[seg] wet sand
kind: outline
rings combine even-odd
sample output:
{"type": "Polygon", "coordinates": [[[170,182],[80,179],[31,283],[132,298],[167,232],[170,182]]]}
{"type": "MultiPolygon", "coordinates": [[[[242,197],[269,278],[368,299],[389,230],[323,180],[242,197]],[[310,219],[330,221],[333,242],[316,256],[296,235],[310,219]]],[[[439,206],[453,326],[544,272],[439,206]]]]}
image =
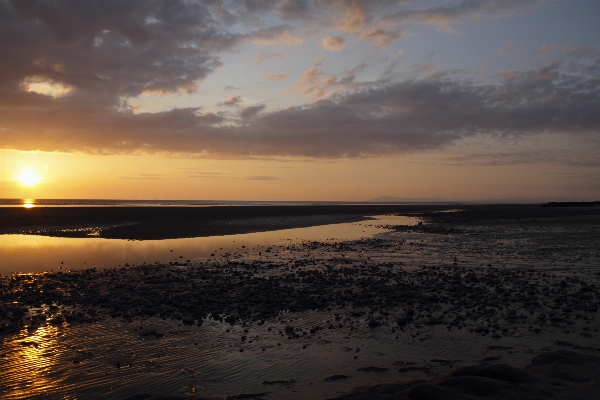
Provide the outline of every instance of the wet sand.
{"type": "Polygon", "coordinates": [[[600,225],[596,208],[544,211],[502,207],[472,209],[453,213],[423,213],[428,223],[415,227],[389,226],[389,232],[367,239],[342,242],[306,241],[246,251],[242,242],[237,252],[222,254],[211,260],[201,259],[167,265],[160,264],[5,277],[1,277],[2,363],[0,367],[0,396],[7,398],[37,398],[71,396],[121,399],[142,393],[210,398],[321,399],[344,396],[356,387],[403,381],[411,384],[355,390],[350,398],[481,398],[478,385],[489,386],[494,379],[489,398],[590,398],[598,389],[599,327],[597,314],[600,303],[600,225]],[[559,361],[524,370],[529,377],[519,384],[479,369],[460,370],[473,365],[507,364],[523,370],[535,357],[565,349],[588,358],[571,360],[563,354],[559,361]],[[584,360],[591,374],[572,376],[568,370],[584,360]]]}

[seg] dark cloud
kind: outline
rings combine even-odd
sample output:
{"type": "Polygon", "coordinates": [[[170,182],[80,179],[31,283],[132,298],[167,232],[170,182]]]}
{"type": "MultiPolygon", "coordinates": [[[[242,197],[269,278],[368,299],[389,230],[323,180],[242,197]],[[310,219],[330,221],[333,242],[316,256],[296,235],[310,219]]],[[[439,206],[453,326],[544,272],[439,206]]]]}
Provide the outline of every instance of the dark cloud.
{"type": "MultiPolygon", "coordinates": [[[[540,149],[536,148],[522,149],[515,148],[510,150],[498,151],[477,152],[443,158],[441,164],[446,165],[498,166],[503,165],[551,164],[558,164],[579,167],[600,167],[600,161],[597,155],[600,150],[600,145],[595,148],[589,149],[582,151],[573,151],[567,152],[560,148],[548,149],[540,149]]],[[[559,174],[553,173],[543,175],[560,175],[566,178],[576,178],[585,175],[569,174],[559,174]]],[[[596,181],[600,181],[599,177],[596,181]]]]}
{"type": "Polygon", "coordinates": [[[278,13],[287,19],[302,19],[307,17],[311,13],[312,9],[310,2],[307,0],[282,0],[277,9],[278,13]]]}
{"type": "Polygon", "coordinates": [[[260,105],[256,105],[243,108],[240,110],[240,114],[241,118],[246,119],[254,117],[260,112],[266,108],[267,107],[263,104],[258,104],[260,105]]]}
{"type": "Polygon", "coordinates": [[[262,13],[270,11],[276,7],[278,0],[241,0],[240,2],[245,6],[246,11],[254,13],[262,13]]]}
{"type": "Polygon", "coordinates": [[[278,25],[252,31],[244,40],[250,43],[273,45],[277,44],[280,45],[299,45],[303,43],[302,39],[293,35],[293,27],[288,25],[278,25]]]}
{"type": "Polygon", "coordinates": [[[239,105],[239,104],[243,102],[242,98],[238,95],[239,96],[230,96],[226,97],[226,100],[220,103],[219,104],[219,105],[226,106],[235,107],[239,105]]]}
{"type": "Polygon", "coordinates": [[[243,125],[214,114],[203,114],[197,109],[180,109],[154,114],[137,114],[99,109],[74,102],[63,108],[66,98],[54,100],[26,93],[4,109],[2,146],[27,150],[109,152],[164,152],[199,153],[238,157],[255,155],[270,156],[351,157],[412,152],[442,148],[462,138],[478,135],[519,138],[534,134],[547,133],[588,136],[599,140],[600,120],[600,78],[562,74],[555,65],[540,69],[499,74],[494,82],[478,82],[440,73],[439,80],[421,79],[392,83],[380,82],[354,92],[339,94],[330,99],[268,113],[263,104],[243,108],[240,112],[243,125]],[[32,101],[37,109],[32,118],[32,101]]]}
{"type": "Polygon", "coordinates": [[[548,0],[496,0],[492,1],[484,0],[463,0],[461,1],[453,2],[448,5],[425,7],[412,7],[416,2],[405,2],[406,6],[394,12],[384,16],[383,20],[398,22],[405,24],[423,23],[445,27],[464,17],[479,19],[496,17],[510,13],[524,10],[530,8],[534,8],[548,2],[548,0]]]}
{"type": "Polygon", "coordinates": [[[74,88],[74,93],[114,102],[121,96],[136,96],[142,93],[167,93],[195,91],[197,81],[203,79],[222,63],[216,52],[234,47],[241,39],[223,29],[223,22],[215,18],[210,9],[202,4],[179,1],[137,1],[133,2],[111,1],[32,1],[3,2],[10,12],[4,11],[0,38],[4,61],[0,73],[3,90],[15,90],[25,78],[33,76],[53,80],[74,88]]]}

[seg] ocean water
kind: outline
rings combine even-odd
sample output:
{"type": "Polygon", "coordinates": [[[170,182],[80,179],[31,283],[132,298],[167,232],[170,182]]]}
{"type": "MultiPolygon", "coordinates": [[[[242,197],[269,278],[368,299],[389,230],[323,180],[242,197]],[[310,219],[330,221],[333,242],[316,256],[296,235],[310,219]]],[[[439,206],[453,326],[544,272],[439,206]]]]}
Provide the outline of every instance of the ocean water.
{"type": "Polygon", "coordinates": [[[0,198],[0,207],[50,207],[95,206],[102,206],[129,207],[133,206],[148,207],[180,207],[191,206],[195,207],[202,206],[277,206],[320,205],[339,205],[366,204],[359,202],[343,202],[321,201],[246,201],[224,200],[134,200],[112,199],[34,199],[30,198],[26,199],[4,199],[0,198]]]}

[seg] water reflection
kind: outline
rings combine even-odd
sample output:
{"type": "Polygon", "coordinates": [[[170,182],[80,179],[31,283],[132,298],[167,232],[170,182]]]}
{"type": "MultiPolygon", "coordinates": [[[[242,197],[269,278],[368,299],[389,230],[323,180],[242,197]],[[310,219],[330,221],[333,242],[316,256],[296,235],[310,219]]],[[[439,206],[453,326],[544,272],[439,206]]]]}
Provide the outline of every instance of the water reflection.
{"type": "Polygon", "coordinates": [[[23,207],[26,208],[31,208],[35,207],[35,199],[23,199],[23,207]]]}
{"type": "Polygon", "coordinates": [[[303,240],[327,241],[354,240],[386,231],[377,225],[414,225],[420,222],[418,218],[397,216],[375,216],[376,220],[339,224],[235,235],[161,240],[134,241],[96,238],[61,238],[31,235],[3,235],[0,244],[0,274],[5,275],[11,272],[39,272],[57,270],[81,269],[91,267],[127,265],[125,264],[183,262],[190,260],[208,258],[217,258],[237,253],[246,256],[254,255],[258,257],[260,251],[264,251],[266,246],[286,245],[303,240]]]}
{"type": "Polygon", "coordinates": [[[56,364],[56,358],[58,327],[50,325],[39,326],[32,334],[25,329],[16,340],[4,342],[6,352],[3,357],[6,363],[4,368],[20,378],[7,382],[7,389],[11,389],[11,397],[18,398],[27,398],[33,393],[41,394],[45,393],[50,394],[48,391],[57,385],[57,380],[52,375],[52,371],[56,364]]]}

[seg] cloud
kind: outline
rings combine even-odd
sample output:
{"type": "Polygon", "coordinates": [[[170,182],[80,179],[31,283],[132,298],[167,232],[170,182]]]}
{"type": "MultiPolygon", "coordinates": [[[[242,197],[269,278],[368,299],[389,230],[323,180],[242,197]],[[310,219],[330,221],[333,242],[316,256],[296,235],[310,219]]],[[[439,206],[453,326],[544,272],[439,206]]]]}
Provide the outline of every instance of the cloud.
{"type": "Polygon", "coordinates": [[[273,180],[277,180],[279,179],[273,176],[250,176],[243,179],[250,180],[259,180],[266,181],[273,180]]]}
{"type": "Polygon", "coordinates": [[[376,26],[362,32],[360,36],[360,40],[371,40],[375,42],[378,46],[383,47],[388,45],[395,40],[403,36],[405,31],[397,29],[392,29],[382,26],[376,26]]]}
{"type": "Polygon", "coordinates": [[[255,117],[258,113],[265,109],[267,107],[263,104],[258,104],[260,105],[255,105],[246,107],[240,110],[240,117],[243,119],[247,119],[255,117]]]}
{"type": "Polygon", "coordinates": [[[496,52],[499,55],[501,55],[513,52],[517,49],[518,46],[513,42],[510,42],[504,47],[499,48],[496,52]]]}
{"type": "Polygon", "coordinates": [[[324,49],[334,51],[339,50],[345,47],[347,43],[345,39],[341,37],[332,36],[328,36],[322,39],[322,45],[324,49]]]}
{"type": "Polygon", "coordinates": [[[278,81],[282,80],[288,76],[288,74],[287,73],[275,74],[271,74],[263,72],[260,72],[260,74],[270,81],[278,81]]]}
{"type": "Polygon", "coordinates": [[[321,69],[321,63],[317,63],[305,71],[301,79],[293,84],[301,95],[318,99],[327,95],[330,96],[334,94],[336,90],[344,88],[358,87],[355,81],[355,74],[365,68],[366,64],[362,64],[352,69],[345,72],[339,80],[335,75],[327,76],[321,69]]]}
{"type": "Polygon", "coordinates": [[[245,61],[244,64],[246,65],[250,65],[254,63],[259,64],[270,58],[279,59],[280,59],[284,56],[279,52],[275,52],[267,53],[263,51],[262,51],[254,57],[245,61]]]}
{"type": "MultiPolygon", "coordinates": [[[[440,70],[429,78],[400,79],[397,74],[366,82],[356,80],[361,66],[337,75],[327,75],[319,63],[308,68],[292,88],[311,100],[307,104],[270,111],[263,103],[241,107],[242,98],[233,92],[220,104],[239,107],[239,113],[212,113],[193,106],[150,114],[130,104],[131,99],[148,93],[167,95],[198,90],[201,82],[224,64],[219,55],[248,44],[301,45],[295,26],[287,25],[281,18],[309,27],[332,27],[383,46],[404,35],[405,25],[421,23],[445,26],[461,18],[487,18],[520,11],[539,5],[541,1],[456,1],[447,6],[416,6],[414,1],[373,0],[284,2],[248,0],[238,2],[173,0],[162,2],[152,0],[124,1],[0,1],[2,65],[0,69],[1,148],[8,149],[115,154],[164,154],[212,157],[356,157],[417,152],[443,148],[462,139],[479,136],[516,139],[546,134],[583,138],[597,149],[600,132],[600,52],[594,48],[572,45],[553,47],[552,61],[540,68],[481,74],[440,70]]],[[[278,55],[265,52],[256,57],[257,63],[278,55]]],[[[539,160],[560,159],[552,152],[539,160]]],[[[283,74],[265,77],[279,80],[283,74]]],[[[224,90],[238,90],[231,85],[224,90]]]]}
{"type": "Polygon", "coordinates": [[[423,64],[418,64],[414,66],[413,67],[413,71],[418,72],[422,72],[431,68],[434,65],[431,63],[421,63],[423,64]]]}
{"type": "Polygon", "coordinates": [[[303,45],[303,39],[294,36],[289,26],[274,26],[268,28],[257,30],[249,34],[246,39],[247,42],[260,45],[303,45]]]}
{"type": "Polygon", "coordinates": [[[279,3],[277,8],[277,12],[286,19],[303,19],[309,16],[312,10],[311,6],[309,1],[305,0],[284,0],[279,3]]]}
{"type": "MultiPolygon", "coordinates": [[[[540,164],[558,164],[579,167],[600,167],[600,162],[595,152],[580,151],[576,153],[570,152],[565,152],[564,149],[537,149],[535,147],[528,149],[513,149],[509,151],[494,151],[469,153],[462,155],[447,157],[442,160],[443,165],[461,165],[484,166],[517,165],[540,164]]],[[[584,174],[565,174],[564,178],[576,178],[580,176],[588,176],[584,174]]],[[[596,181],[600,181],[599,177],[596,181]]]]}
{"type": "Polygon", "coordinates": [[[358,33],[366,26],[367,22],[368,15],[366,9],[360,5],[352,2],[348,2],[346,6],[343,14],[337,21],[333,26],[334,29],[340,30],[346,33],[358,33]]]}
{"type": "Polygon", "coordinates": [[[226,100],[218,104],[218,105],[223,106],[237,107],[239,104],[243,102],[242,98],[238,95],[239,96],[226,96],[225,98],[226,100]]]}
{"type": "Polygon", "coordinates": [[[559,46],[555,44],[544,44],[546,45],[542,45],[537,51],[536,49],[536,53],[549,53],[553,52],[559,48],[559,46]]]}
{"type": "Polygon", "coordinates": [[[161,3],[140,0],[135,2],[89,1],[84,3],[32,1],[4,1],[0,42],[4,59],[0,73],[2,102],[26,89],[32,94],[27,101],[35,102],[37,95],[60,97],[61,101],[73,98],[96,107],[115,106],[124,98],[148,94],[165,95],[198,90],[197,82],[205,78],[216,68],[223,66],[217,52],[235,48],[244,39],[223,29],[223,22],[213,16],[202,3],[193,3],[177,0],[161,3]]]}
{"type": "Polygon", "coordinates": [[[298,89],[302,95],[308,96],[312,96],[316,98],[322,97],[326,91],[320,85],[321,80],[324,75],[320,68],[322,64],[317,64],[307,69],[300,80],[294,83],[294,87],[298,89]]]}
{"type": "MultiPolygon", "coordinates": [[[[451,31],[450,25],[462,18],[470,18],[479,20],[498,17],[532,9],[548,2],[548,0],[498,0],[494,1],[478,0],[461,0],[463,1],[453,2],[447,6],[437,6],[417,8],[401,7],[399,10],[384,16],[383,20],[388,21],[399,22],[403,24],[424,24],[435,25],[441,28],[451,31]]],[[[406,4],[410,6],[410,1],[406,4]]]]}
{"type": "MultiPolygon", "coordinates": [[[[23,92],[11,102],[3,104],[3,147],[27,150],[62,151],[85,151],[95,153],[171,152],[192,153],[237,157],[258,156],[353,157],[416,152],[443,148],[461,139],[479,135],[502,138],[519,138],[548,133],[593,138],[598,149],[600,126],[600,82],[597,78],[559,73],[556,66],[532,70],[516,71],[509,76],[498,74],[494,82],[487,81],[477,82],[470,77],[462,79],[452,73],[444,74],[441,80],[414,79],[393,83],[382,81],[359,87],[354,92],[342,92],[332,97],[304,105],[265,113],[265,104],[242,108],[239,115],[245,123],[238,125],[218,115],[191,108],[152,114],[137,114],[112,111],[61,98],[59,105],[50,97],[36,98],[35,109],[25,100],[35,95],[23,92]]],[[[327,78],[316,65],[308,75],[322,79],[327,78]]]]}
{"type": "Polygon", "coordinates": [[[53,97],[55,98],[60,97],[66,96],[72,91],[72,87],[66,85],[60,82],[56,82],[51,79],[44,78],[43,76],[32,76],[24,78],[22,85],[23,89],[28,92],[32,92],[53,97]]]}

